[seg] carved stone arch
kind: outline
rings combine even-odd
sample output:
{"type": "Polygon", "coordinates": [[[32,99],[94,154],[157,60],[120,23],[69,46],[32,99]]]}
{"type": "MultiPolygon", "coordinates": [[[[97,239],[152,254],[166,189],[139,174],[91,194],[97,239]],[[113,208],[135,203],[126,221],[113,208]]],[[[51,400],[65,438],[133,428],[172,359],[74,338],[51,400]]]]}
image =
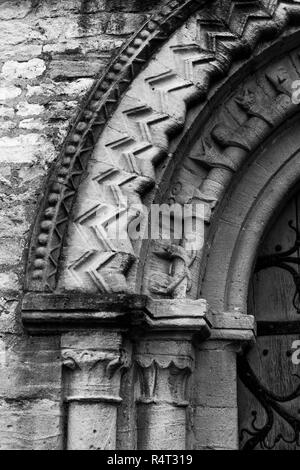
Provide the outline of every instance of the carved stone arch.
{"type": "MultiPolygon", "coordinates": [[[[202,109],[204,120],[214,96],[218,96],[218,88],[211,85],[233,70],[234,64],[240,65],[243,58],[251,56],[265,41],[277,36],[291,24],[297,24],[300,16],[300,3],[280,1],[243,2],[239,0],[222,2],[182,1],[170,1],[155,17],[150,19],[122,50],[109,68],[106,75],[97,82],[67,139],[60,157],[50,177],[36,222],[29,254],[26,290],[43,292],[79,289],[88,292],[125,292],[136,291],[136,272],[141,246],[126,239],[117,244],[109,236],[111,214],[121,218],[120,210],[126,212],[143,200],[150,204],[169,178],[174,166],[177,146],[188,139],[190,123],[202,109]],[[98,230],[90,230],[90,220],[97,218],[98,230]],[[152,54],[164,43],[157,55],[152,54]],[[69,227],[69,235],[66,243],[66,234],[69,227]]],[[[202,163],[204,168],[220,167],[211,153],[202,163]]],[[[215,196],[203,194],[204,200],[215,203],[215,196]]],[[[227,158],[220,166],[231,166],[227,158]]],[[[211,180],[210,175],[203,184],[207,186],[211,180]]]]}
{"type": "MultiPolygon", "coordinates": [[[[245,188],[254,184],[250,177],[250,169],[256,154],[283,126],[299,112],[299,107],[292,99],[292,86],[299,76],[299,62],[298,33],[292,33],[281,55],[278,54],[279,45],[277,41],[252,56],[248,63],[237,69],[218,89],[219,105],[206,112],[195,113],[191,132],[188,141],[176,147],[181,160],[174,172],[160,201],[167,202],[171,200],[180,204],[195,203],[204,203],[207,227],[205,235],[206,248],[200,251],[194,259],[191,255],[184,258],[184,250],[180,247],[163,242],[153,242],[146,255],[151,260],[143,265],[144,292],[155,297],[178,297],[187,296],[191,298],[204,297],[212,307],[216,302],[215,294],[208,294],[199,284],[199,280],[209,268],[212,259],[216,259],[216,263],[209,274],[213,282],[221,288],[222,283],[227,282],[227,274],[217,266],[219,256],[223,256],[219,248],[215,250],[212,244],[214,233],[222,222],[222,214],[229,198],[234,198],[231,191],[241,179],[245,180],[245,188]],[[232,84],[234,91],[228,92],[228,82],[232,84]],[[161,259],[168,258],[169,263],[166,270],[166,262],[161,259]],[[260,63],[260,67],[253,67],[254,63],[260,63]],[[172,188],[176,188],[176,195],[172,193],[172,188]],[[250,63],[252,67],[250,74],[248,67],[250,63]],[[206,260],[207,255],[209,260],[208,266],[206,260]],[[202,121],[205,115],[206,122],[202,121]],[[172,275],[167,274],[172,271],[172,275]]],[[[244,224],[243,214],[237,216],[237,224],[244,224]]],[[[228,257],[228,252],[223,244],[224,259],[228,257]]],[[[220,312],[229,307],[224,305],[218,305],[220,312]]],[[[270,178],[275,177],[270,168],[270,178]]],[[[258,192],[264,189],[258,185],[258,192]]],[[[228,234],[228,244],[232,240],[228,234]]],[[[259,178],[255,183],[260,184],[259,178]]]]}
{"type": "Polygon", "coordinates": [[[28,257],[26,294],[22,304],[23,323],[31,333],[62,333],[61,344],[64,362],[64,401],[69,404],[68,429],[68,448],[85,448],[102,445],[103,436],[111,432],[110,445],[115,449],[118,429],[129,429],[133,449],[136,435],[139,449],[196,448],[237,448],[236,354],[246,342],[254,341],[254,317],[244,315],[247,286],[254,260],[258,241],[246,237],[255,230],[263,233],[284,196],[298,181],[299,138],[294,139],[295,147],[271,160],[263,152],[264,146],[271,149],[274,136],[296,131],[299,109],[292,99],[292,82],[300,79],[300,3],[295,0],[217,0],[213,2],[198,0],[172,0],[131,38],[108,69],[106,75],[98,80],[67,138],[61,154],[49,178],[36,220],[28,257]],[[131,240],[127,232],[128,216],[134,218],[142,203],[149,207],[154,202],[205,204],[205,250],[190,254],[181,239],[178,243],[131,240]],[[136,394],[132,362],[140,368],[140,392],[136,394]],[[124,221],[123,237],[113,238],[115,223],[124,221]],[[247,188],[247,202],[239,209],[239,189],[247,188]],[[278,177],[284,180],[275,199],[272,195],[278,177]],[[186,382],[189,375],[195,381],[187,398],[186,382]],[[82,433],[79,426],[84,416],[90,433],[82,433]],[[95,416],[100,430],[94,434],[90,418],[95,416]],[[195,426],[187,418],[186,407],[190,406],[195,426]],[[129,369],[131,377],[122,383],[123,371],[129,369]],[[259,205],[262,199],[268,210],[268,218],[259,205]],[[235,219],[226,224],[226,214],[235,219]],[[121,418],[116,407],[122,403],[121,418]],[[170,422],[176,432],[169,433],[170,422]],[[265,170],[260,177],[257,168],[265,170]]]}
{"type": "Polygon", "coordinates": [[[209,302],[212,308],[218,311],[232,311],[247,313],[247,300],[249,283],[252,275],[259,247],[273,221],[294,193],[299,190],[300,175],[299,166],[300,153],[299,124],[299,112],[291,121],[282,126],[281,130],[277,129],[276,135],[267,140],[261,150],[255,155],[251,165],[232,190],[230,198],[220,206],[217,227],[212,236],[209,261],[207,263],[201,293],[209,302]]]}

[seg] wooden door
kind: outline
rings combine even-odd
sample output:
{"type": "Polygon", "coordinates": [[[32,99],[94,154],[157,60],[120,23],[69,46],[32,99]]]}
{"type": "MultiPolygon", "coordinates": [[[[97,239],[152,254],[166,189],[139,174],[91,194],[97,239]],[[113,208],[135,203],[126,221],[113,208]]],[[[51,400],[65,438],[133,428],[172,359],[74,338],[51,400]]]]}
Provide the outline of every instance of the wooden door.
{"type": "Polygon", "coordinates": [[[257,343],[238,359],[238,381],[240,449],[251,449],[300,450],[300,362],[300,341],[300,310],[300,279],[299,275],[300,227],[300,194],[291,200],[276,221],[262,245],[249,291],[249,313],[256,317],[258,329],[257,343]]]}

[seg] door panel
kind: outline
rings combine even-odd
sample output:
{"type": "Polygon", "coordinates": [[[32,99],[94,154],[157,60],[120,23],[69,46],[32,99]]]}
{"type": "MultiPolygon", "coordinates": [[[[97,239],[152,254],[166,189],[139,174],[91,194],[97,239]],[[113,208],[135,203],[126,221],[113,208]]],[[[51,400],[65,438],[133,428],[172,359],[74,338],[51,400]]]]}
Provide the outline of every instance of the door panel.
{"type": "Polygon", "coordinates": [[[300,305],[298,297],[299,284],[298,280],[299,262],[299,196],[291,200],[270,231],[260,250],[255,272],[249,290],[249,313],[256,317],[258,328],[257,344],[238,359],[238,375],[240,445],[242,449],[253,449],[300,450],[300,366],[292,362],[293,342],[300,339],[300,315],[297,310],[300,305]]]}

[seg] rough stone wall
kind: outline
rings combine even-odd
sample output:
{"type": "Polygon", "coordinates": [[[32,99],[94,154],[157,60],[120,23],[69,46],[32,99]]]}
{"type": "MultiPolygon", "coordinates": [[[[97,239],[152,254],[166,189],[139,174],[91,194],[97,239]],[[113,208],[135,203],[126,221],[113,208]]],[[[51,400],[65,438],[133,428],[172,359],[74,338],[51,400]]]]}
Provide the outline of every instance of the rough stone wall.
{"type": "Polygon", "coordinates": [[[50,449],[60,447],[63,421],[61,414],[61,370],[59,354],[59,338],[30,338],[23,330],[19,320],[18,303],[22,290],[26,250],[38,198],[42,191],[50,165],[56,158],[71,121],[76,115],[76,109],[92,85],[95,76],[102,73],[109,61],[130,34],[137,30],[149,14],[162,4],[163,0],[38,0],[0,1],[0,448],[50,449]]]}

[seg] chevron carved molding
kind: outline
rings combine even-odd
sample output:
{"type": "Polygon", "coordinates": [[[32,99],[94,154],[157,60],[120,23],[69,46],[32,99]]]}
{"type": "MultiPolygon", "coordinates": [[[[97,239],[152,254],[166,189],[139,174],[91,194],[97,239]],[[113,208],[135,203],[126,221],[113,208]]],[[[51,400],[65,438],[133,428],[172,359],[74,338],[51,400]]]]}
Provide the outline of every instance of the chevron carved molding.
{"type": "MultiPolygon", "coordinates": [[[[199,0],[181,1],[173,0],[145,24],[121,51],[102,78],[95,85],[67,138],[60,157],[51,174],[36,222],[29,254],[27,291],[52,291],[63,289],[79,289],[89,292],[127,292],[132,287],[126,278],[139,255],[140,245],[126,236],[120,240],[115,235],[115,223],[120,221],[126,235],[128,223],[140,216],[142,202],[149,201],[159,187],[165,163],[173,159],[169,149],[172,138],[180,133],[185,124],[189,108],[205,101],[212,84],[227,75],[236,60],[249,57],[259,41],[278,36],[291,21],[300,21],[300,3],[295,1],[263,0],[244,1],[240,0],[207,2],[199,0]]],[[[218,154],[203,140],[203,153],[197,164],[207,167],[220,166],[218,154]]],[[[207,190],[204,181],[201,191],[209,201],[216,199],[216,195],[207,190]]],[[[220,165],[231,170],[234,164],[229,157],[220,165]]],[[[216,132],[215,140],[221,141],[220,133],[216,132]]],[[[148,220],[141,220],[145,226],[148,220]]],[[[188,273],[182,279],[188,279],[188,273]]]]}

